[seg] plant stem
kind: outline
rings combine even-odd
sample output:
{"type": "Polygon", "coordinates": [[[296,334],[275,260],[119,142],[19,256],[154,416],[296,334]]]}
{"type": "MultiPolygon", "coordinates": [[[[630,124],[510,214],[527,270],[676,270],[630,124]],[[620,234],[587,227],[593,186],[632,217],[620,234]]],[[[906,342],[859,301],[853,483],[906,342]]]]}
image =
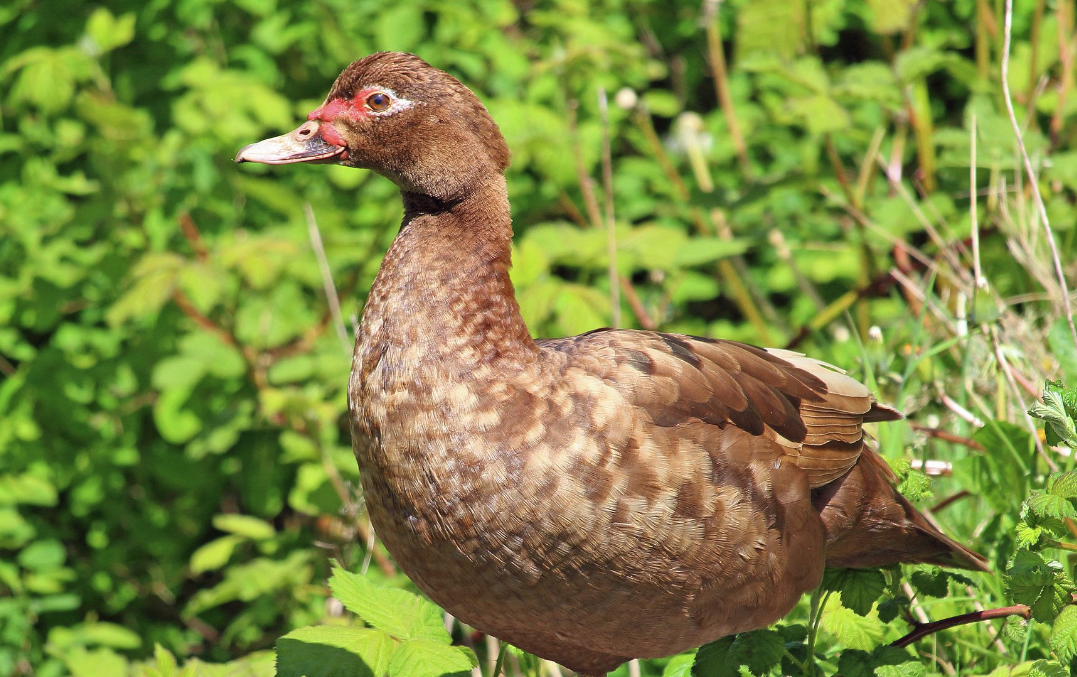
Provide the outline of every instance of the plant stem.
{"type": "Polygon", "coordinates": [[[605,225],[607,237],[608,279],[611,307],[611,320],[613,328],[619,328],[621,323],[620,282],[617,267],[617,249],[615,227],[612,165],[607,95],[604,88],[598,87],[598,103],[603,133],[602,157],[603,183],[605,203],[605,225]]]}
{"type": "Polygon", "coordinates": [[[705,4],[704,10],[709,59],[713,74],[716,93],[721,109],[726,120],[730,138],[734,146],[744,178],[751,178],[753,173],[744,137],[741,131],[728,85],[728,75],[718,18],[718,10],[722,0],[708,0],[705,4]]]}
{"type": "Polygon", "coordinates": [[[504,660],[508,646],[505,642],[501,642],[496,661],[494,665],[493,670],[490,677],[499,677],[502,672],[504,660]]]}
{"type": "Polygon", "coordinates": [[[907,646],[924,637],[945,629],[971,623],[1017,615],[1027,619],[1030,617],[1030,609],[1027,605],[1020,605],[991,609],[964,614],[928,623],[923,623],[916,626],[912,632],[893,642],[891,646],[902,648],[907,646]]]}
{"type": "Polygon", "coordinates": [[[1031,163],[1015,114],[1008,81],[1009,60],[1012,26],[1012,0],[1006,0],[1004,19],[1004,43],[1002,56],[1001,75],[1003,94],[1007,109],[1028,178],[1029,183],[1045,234],[1060,287],[1064,313],[1069,327],[1074,345],[1077,346],[1077,326],[1075,326],[1068,286],[1057,247],[1039,187],[1036,175],[1031,163]]]}

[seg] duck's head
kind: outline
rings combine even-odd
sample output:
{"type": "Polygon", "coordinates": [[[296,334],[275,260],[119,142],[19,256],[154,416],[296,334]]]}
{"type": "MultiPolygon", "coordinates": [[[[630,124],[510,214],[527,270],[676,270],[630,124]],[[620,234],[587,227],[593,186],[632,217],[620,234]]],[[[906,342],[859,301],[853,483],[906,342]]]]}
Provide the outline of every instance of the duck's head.
{"type": "Polygon", "coordinates": [[[235,161],[280,164],[305,162],[338,164],[374,170],[395,182],[402,190],[428,195],[439,200],[459,199],[494,175],[502,173],[509,163],[509,150],[497,126],[478,98],[455,78],[411,54],[384,52],[373,54],[351,64],[338,77],[324,103],[308,115],[308,120],[290,133],[248,145],[239,151],[235,161]]]}

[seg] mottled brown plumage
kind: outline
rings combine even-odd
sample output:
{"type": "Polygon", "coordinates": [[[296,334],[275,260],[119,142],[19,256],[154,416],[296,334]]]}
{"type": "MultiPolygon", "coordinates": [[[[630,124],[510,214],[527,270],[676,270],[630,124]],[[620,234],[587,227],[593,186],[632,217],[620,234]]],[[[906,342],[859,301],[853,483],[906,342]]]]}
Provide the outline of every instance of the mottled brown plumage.
{"type": "Polygon", "coordinates": [[[380,53],[355,62],[338,79],[325,103],[297,132],[245,148],[236,159],[264,162],[329,161],[375,169],[401,186],[405,217],[369,294],[357,340],[349,391],[354,444],[370,514],[378,534],[403,569],[433,600],[466,623],[582,673],[604,673],[630,658],[668,655],[728,634],[766,626],[789,612],[803,593],[818,585],[825,565],[861,567],[919,561],[984,570],[983,559],[941,534],[893,489],[890,468],[866,445],[863,422],[900,419],[900,414],[876,403],[867,388],[830,366],[792,352],[761,349],[735,342],[651,332],[602,329],[571,338],[534,341],[523,323],[509,278],[511,227],[504,177],[509,152],[495,124],[474,95],[456,80],[411,55],[380,53]]]}

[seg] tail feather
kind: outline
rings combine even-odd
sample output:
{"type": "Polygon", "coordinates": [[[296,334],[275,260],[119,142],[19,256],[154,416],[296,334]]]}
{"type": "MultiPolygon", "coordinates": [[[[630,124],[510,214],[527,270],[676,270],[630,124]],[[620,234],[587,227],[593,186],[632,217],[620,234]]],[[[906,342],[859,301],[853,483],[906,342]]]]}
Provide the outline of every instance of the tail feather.
{"type": "Polygon", "coordinates": [[[883,566],[896,563],[925,563],[981,571],[990,571],[983,557],[948,537],[932,524],[894,488],[895,475],[883,459],[866,446],[855,466],[843,477],[815,491],[812,499],[824,523],[827,536],[827,566],[860,568],[883,566]]]}

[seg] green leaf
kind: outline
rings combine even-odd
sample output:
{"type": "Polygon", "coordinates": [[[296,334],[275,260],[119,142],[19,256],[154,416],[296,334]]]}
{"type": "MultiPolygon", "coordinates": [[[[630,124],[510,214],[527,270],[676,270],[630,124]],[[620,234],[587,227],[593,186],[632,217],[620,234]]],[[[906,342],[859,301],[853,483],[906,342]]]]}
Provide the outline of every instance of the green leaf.
{"type": "Polygon", "coordinates": [[[1069,471],[1053,473],[1049,476],[1045,486],[1045,491],[1053,495],[1069,499],[1077,498],[1077,471],[1069,471]]]}
{"type": "Polygon", "coordinates": [[[0,506],[18,504],[24,504],[42,506],[55,506],[58,501],[58,494],[56,489],[49,481],[32,474],[27,473],[19,475],[0,475],[0,506]]]}
{"type": "Polygon", "coordinates": [[[884,675],[891,677],[918,677],[925,673],[923,665],[909,654],[907,650],[890,646],[881,646],[869,653],[865,651],[848,649],[842,652],[838,665],[838,672],[844,677],[880,677],[884,675]]]}
{"type": "Polygon", "coordinates": [[[473,652],[465,647],[454,646],[428,639],[412,639],[401,644],[393,654],[389,661],[387,673],[390,677],[440,677],[444,675],[469,675],[472,668],[477,666],[478,662],[473,652]]]}
{"type": "Polygon", "coordinates": [[[330,588],[334,596],[347,608],[358,615],[371,626],[383,631],[400,640],[425,639],[448,644],[452,639],[443,624],[441,613],[437,606],[419,596],[403,590],[375,585],[364,576],[348,572],[336,566],[329,581],[330,588]]]}
{"type": "Polygon", "coordinates": [[[67,652],[63,655],[63,659],[72,677],[99,677],[103,675],[124,675],[127,671],[127,662],[123,657],[109,649],[86,650],[80,647],[67,652]]]}
{"type": "Polygon", "coordinates": [[[840,592],[842,604],[860,616],[865,616],[870,613],[876,601],[881,598],[886,587],[886,579],[881,571],[874,569],[829,569],[825,571],[824,584],[827,588],[840,592]]]}
{"type": "Polygon", "coordinates": [[[1052,628],[1049,642],[1052,649],[1062,663],[1067,663],[1077,655],[1077,608],[1071,605],[1065,607],[1055,619],[1052,628]]]}
{"type": "Polygon", "coordinates": [[[266,521],[247,515],[231,513],[214,515],[212,522],[216,529],[254,540],[261,540],[272,538],[276,533],[274,527],[266,521]]]}
{"type": "Polygon", "coordinates": [[[1077,447],[1077,422],[1073,419],[1077,411],[1077,405],[1072,401],[1077,400],[1077,393],[1064,389],[1061,382],[1046,381],[1043,393],[1043,402],[1035,402],[1028,412],[1030,416],[1044,421],[1046,434],[1048,443],[1054,445],[1064,444],[1071,447],[1077,447]]]}
{"type": "Polygon", "coordinates": [[[19,552],[17,558],[18,563],[24,568],[36,571],[45,571],[61,567],[66,559],[66,553],[63,545],[58,540],[48,539],[34,542],[19,552]]]}
{"type": "Polygon", "coordinates": [[[1016,643],[1023,644],[1026,638],[1028,630],[1028,620],[1017,616],[1009,616],[1006,620],[1003,626],[1003,632],[1008,639],[1016,643]]]}
{"type": "Polygon", "coordinates": [[[949,592],[949,578],[946,572],[939,567],[927,567],[912,573],[910,580],[912,584],[919,592],[932,597],[941,598],[945,598],[949,592]]]}
{"type": "Polygon", "coordinates": [[[723,677],[727,675],[739,675],[739,666],[745,666],[752,675],[761,676],[767,674],[780,663],[785,651],[785,642],[780,633],[773,630],[758,630],[719,639],[700,648],[696,654],[692,669],[692,675],[723,677]]]}
{"type": "Polygon", "coordinates": [[[191,556],[189,563],[192,576],[221,568],[229,561],[237,545],[245,540],[242,536],[228,535],[211,541],[198,548],[191,556]]]}
{"type": "Polygon", "coordinates": [[[726,239],[714,237],[697,237],[690,240],[676,250],[673,262],[677,267],[687,267],[701,265],[744,253],[749,247],[748,241],[741,239],[726,239]]]}
{"type": "Polygon", "coordinates": [[[130,43],[135,33],[135,13],[128,13],[117,19],[106,8],[98,8],[91,15],[86,28],[87,36],[93,41],[98,54],[107,52],[130,43]]]}
{"type": "Polygon", "coordinates": [[[1058,613],[1069,604],[1074,586],[1064,572],[1060,563],[1046,560],[1040,553],[1025,551],[1018,551],[1007,571],[1005,581],[1008,593],[1015,602],[1028,605],[1032,611],[1032,617],[1039,621],[1052,622],[1058,613]]]}
{"type": "Polygon", "coordinates": [[[693,650],[676,655],[670,659],[664,668],[661,677],[689,677],[692,673],[692,668],[695,661],[697,650],[693,650]]]}
{"type": "Polygon", "coordinates": [[[394,646],[393,639],[383,632],[373,629],[342,626],[323,626],[306,627],[295,630],[277,640],[277,677],[380,677],[386,673],[394,646]]]}
{"type": "Polygon", "coordinates": [[[1027,500],[1027,504],[1030,511],[1037,516],[1059,519],[1077,516],[1077,508],[1070,500],[1044,492],[1034,491],[1027,500]]]}
{"type": "Polygon", "coordinates": [[[862,616],[843,606],[828,606],[822,618],[822,627],[848,648],[870,650],[878,646],[882,639],[885,630],[874,611],[866,616],[862,616]]]}
{"type": "Polygon", "coordinates": [[[94,622],[65,627],[56,627],[49,631],[47,642],[51,650],[67,652],[73,647],[101,646],[119,649],[136,649],[141,647],[142,639],[139,634],[125,627],[111,623],[103,622],[94,622]]]}
{"type": "Polygon", "coordinates": [[[872,32],[880,34],[892,34],[905,30],[909,23],[917,4],[915,0],[868,0],[867,5],[870,9],[870,24],[872,32]]]}
{"type": "Polygon", "coordinates": [[[735,677],[739,675],[739,664],[729,659],[730,649],[735,637],[723,637],[700,647],[696,652],[691,670],[691,674],[695,677],[735,677]]]}
{"type": "Polygon", "coordinates": [[[1070,672],[1056,661],[1042,660],[1036,660],[1029,668],[1028,677],[1071,677],[1070,672]]]}

